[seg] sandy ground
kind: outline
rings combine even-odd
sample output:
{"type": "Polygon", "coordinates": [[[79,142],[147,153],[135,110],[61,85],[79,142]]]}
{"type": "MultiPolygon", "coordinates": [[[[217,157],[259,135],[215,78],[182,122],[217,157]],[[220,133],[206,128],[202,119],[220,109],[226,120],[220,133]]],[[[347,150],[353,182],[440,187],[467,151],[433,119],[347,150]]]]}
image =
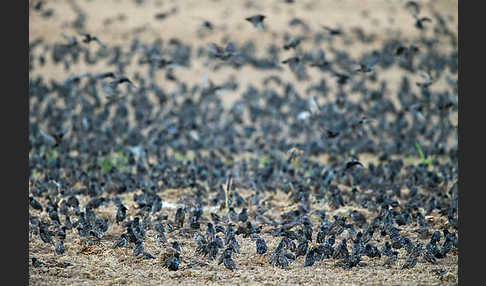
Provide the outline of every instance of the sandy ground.
{"type": "MultiPolygon", "coordinates": [[[[128,49],[134,34],[138,35],[142,41],[150,43],[159,37],[165,43],[174,37],[198,47],[205,47],[211,42],[222,44],[224,38],[228,37],[237,44],[250,40],[257,40],[257,53],[261,52],[272,42],[283,43],[283,34],[311,36],[313,32],[321,30],[322,25],[342,28],[346,31],[360,25],[366,32],[376,34],[378,40],[371,45],[357,46],[347,50],[359,55],[372,50],[380,45],[388,32],[400,33],[403,37],[413,39],[419,36],[419,31],[413,27],[413,19],[410,14],[402,11],[406,1],[373,0],[351,1],[297,1],[293,5],[281,0],[257,1],[145,1],[141,6],[134,1],[111,0],[101,1],[74,1],[87,13],[86,32],[93,33],[106,43],[119,44],[128,49]],[[244,18],[258,13],[267,15],[265,32],[257,32],[244,18]],[[197,37],[197,30],[203,19],[210,20],[216,27],[217,32],[202,38],[197,37]],[[301,28],[288,28],[288,22],[296,17],[306,20],[311,30],[308,34],[302,34],[301,28]],[[161,21],[154,19],[157,13],[170,11],[175,8],[178,12],[161,21]],[[109,18],[113,22],[108,25],[102,24],[109,18]],[[125,15],[123,20],[119,20],[119,15],[125,15]]],[[[91,244],[84,242],[76,235],[68,234],[66,241],[66,254],[56,257],[53,247],[45,244],[36,236],[29,239],[29,284],[34,285],[171,285],[178,284],[282,285],[303,284],[326,285],[442,285],[457,284],[458,257],[456,252],[439,261],[439,266],[421,262],[411,270],[400,270],[404,258],[402,253],[396,266],[389,269],[382,266],[384,259],[369,259],[365,257],[359,267],[345,271],[332,260],[324,260],[311,267],[303,267],[303,256],[293,263],[288,271],[269,266],[269,257],[255,254],[255,245],[248,240],[240,239],[241,254],[233,256],[239,271],[230,272],[216,262],[200,259],[209,265],[201,266],[193,260],[195,243],[192,239],[184,239],[182,249],[183,258],[179,271],[171,272],[164,268],[160,260],[143,260],[132,257],[130,249],[127,255],[123,249],[109,249],[111,241],[91,244]],[[33,268],[30,260],[34,255],[50,267],[33,268]],[[441,268],[451,273],[439,279],[432,270],[441,268]],[[62,261],[74,264],[66,268],[61,267],[62,261]]],[[[239,70],[224,68],[212,73],[203,60],[193,57],[191,68],[175,68],[175,76],[189,83],[200,83],[204,72],[210,72],[209,77],[217,84],[233,76],[237,77],[240,86],[237,92],[225,95],[224,99],[229,106],[249,84],[260,85],[263,77],[276,74],[288,81],[295,81],[294,75],[286,68],[282,71],[258,71],[245,67],[239,70]]],[[[76,16],[68,1],[60,0],[45,1],[44,9],[54,9],[53,17],[46,19],[37,12],[31,10],[29,22],[29,42],[42,37],[45,43],[63,42],[61,34],[76,35],[75,31],[67,25],[76,16]]],[[[89,72],[97,73],[105,71],[103,63],[93,66],[75,65],[67,74],[62,65],[54,66],[49,57],[46,65],[31,72],[30,78],[40,74],[44,77],[64,80],[68,75],[89,72]]],[[[451,17],[453,27],[457,28],[458,1],[438,0],[422,2],[424,16],[433,9],[451,17]]],[[[114,223],[115,208],[101,207],[96,213],[105,213],[112,223],[106,236],[112,238],[122,233],[123,229],[114,223]]],[[[184,194],[185,190],[164,190],[159,193],[166,205],[177,205],[179,196],[184,194]]],[[[150,231],[146,243],[146,250],[158,257],[165,251],[155,243],[153,236],[150,231]]],[[[387,79],[391,90],[395,90],[401,75],[392,71],[381,75],[379,79],[387,79]]],[[[285,210],[289,202],[288,198],[281,194],[273,197],[272,202],[285,210]]],[[[319,82],[322,76],[318,71],[309,70],[312,84],[319,82]]],[[[278,242],[267,234],[263,234],[271,252],[278,242]]],[[[174,84],[166,80],[163,73],[159,73],[160,83],[170,89],[174,84]]],[[[310,82],[296,84],[297,90],[303,94],[310,82]]],[[[437,230],[444,221],[435,216],[431,216],[437,230]]],[[[322,205],[331,214],[344,212],[349,209],[332,210],[326,205],[322,205]]],[[[137,67],[130,67],[127,76],[137,71],[137,67]]],[[[164,207],[171,217],[174,213],[173,209],[164,207]]],[[[129,215],[134,215],[135,211],[129,204],[129,215]]],[[[312,47],[311,43],[304,42],[302,48],[312,47]]],[[[443,88],[443,83],[439,82],[433,88],[443,88]]],[[[171,241],[177,238],[170,234],[166,237],[171,241]]],[[[410,239],[415,240],[416,234],[410,232],[410,239]]],[[[345,45],[339,38],[336,46],[345,45]]],[[[89,47],[96,51],[96,44],[89,47]]],[[[48,214],[33,213],[44,217],[48,214]]]]}
{"type": "MultiPolygon", "coordinates": [[[[192,238],[181,238],[178,230],[165,235],[170,242],[176,240],[182,243],[182,261],[178,271],[173,272],[162,266],[164,262],[159,259],[165,252],[164,247],[159,246],[156,242],[153,231],[148,231],[144,249],[158,258],[147,260],[132,257],[132,249],[110,249],[112,241],[126,230],[115,223],[116,208],[103,206],[95,211],[104,218],[110,220],[110,228],[104,236],[107,239],[97,242],[80,239],[77,234],[69,233],[65,241],[66,251],[62,256],[56,256],[53,246],[48,246],[40,240],[39,236],[33,236],[29,241],[29,258],[35,256],[47,265],[35,269],[29,264],[30,285],[173,285],[177,283],[185,285],[199,284],[212,285],[279,285],[310,284],[319,285],[457,285],[458,253],[453,251],[446,258],[438,260],[438,266],[420,261],[414,269],[400,270],[407,256],[404,251],[399,253],[399,259],[395,265],[389,268],[383,266],[384,258],[372,258],[364,257],[358,266],[348,271],[335,264],[337,260],[327,259],[315,263],[312,267],[304,267],[304,257],[300,257],[290,265],[289,270],[269,266],[270,253],[280,241],[266,232],[272,227],[263,227],[261,235],[267,243],[269,251],[264,255],[256,254],[255,244],[248,239],[238,238],[241,248],[241,253],[232,255],[239,270],[232,272],[217,264],[217,260],[211,261],[195,254],[196,244],[192,238]],[[439,277],[434,273],[436,269],[447,270],[449,274],[439,277]],[[70,267],[62,268],[65,262],[72,263],[70,267]]],[[[175,208],[189,191],[175,190],[165,190],[158,193],[164,200],[164,211],[172,219],[175,213],[175,208]]],[[[267,215],[276,218],[281,213],[293,210],[285,193],[277,192],[274,196],[266,198],[275,206],[267,215]]],[[[330,215],[345,215],[352,209],[360,210],[370,220],[372,215],[366,210],[354,207],[331,208],[326,204],[320,204],[315,202],[313,208],[325,210],[330,215]]],[[[120,197],[128,209],[127,216],[133,218],[137,211],[132,198],[133,194],[126,194],[120,197]]],[[[428,219],[431,229],[436,230],[440,229],[448,222],[433,212],[428,219]]],[[[424,243],[413,230],[415,225],[401,226],[401,233],[406,234],[414,241],[420,240],[424,243]]],[[[209,212],[215,210],[205,208],[201,224],[206,225],[205,217],[210,217],[209,212]]],[[[251,191],[242,190],[238,192],[245,198],[250,195],[251,191]]],[[[315,214],[311,218],[314,225],[318,225],[319,218],[315,214]]],[[[379,234],[375,234],[374,238],[377,243],[383,243],[379,234]]],[[[80,200],[81,205],[87,203],[86,198],[80,200]]],[[[37,215],[47,218],[46,212],[37,215]]],[[[346,236],[346,231],[335,240],[346,236]]],[[[216,211],[220,216],[225,213],[216,211]]]]}

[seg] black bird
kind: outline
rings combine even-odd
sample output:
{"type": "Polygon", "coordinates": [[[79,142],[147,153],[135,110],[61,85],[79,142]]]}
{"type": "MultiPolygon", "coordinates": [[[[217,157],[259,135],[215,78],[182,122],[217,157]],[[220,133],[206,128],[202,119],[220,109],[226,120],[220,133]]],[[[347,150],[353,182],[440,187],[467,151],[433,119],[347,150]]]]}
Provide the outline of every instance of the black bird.
{"type": "Polygon", "coordinates": [[[239,221],[244,223],[245,222],[249,219],[248,218],[247,208],[243,208],[241,212],[239,213],[238,218],[239,221]]]}
{"type": "Polygon", "coordinates": [[[265,254],[267,251],[267,246],[264,239],[262,237],[258,237],[256,241],[256,252],[259,254],[265,254]]]}
{"type": "Polygon", "coordinates": [[[327,129],[326,132],[328,138],[334,138],[338,136],[339,136],[340,132],[337,132],[330,129],[327,129]]]}
{"type": "Polygon", "coordinates": [[[43,209],[41,204],[36,200],[35,199],[34,197],[30,196],[29,198],[29,202],[32,207],[37,210],[40,210],[42,212],[43,209]]]}
{"type": "Polygon", "coordinates": [[[236,54],[235,48],[233,43],[229,42],[224,49],[216,44],[215,43],[211,43],[208,45],[208,49],[211,56],[225,60],[229,59],[231,57],[236,54]]]}
{"type": "Polygon", "coordinates": [[[317,249],[313,248],[312,249],[308,251],[305,257],[305,260],[304,267],[312,266],[315,263],[316,259],[316,250],[317,249]]]}
{"type": "Polygon", "coordinates": [[[43,242],[55,245],[55,244],[52,238],[52,231],[48,230],[47,225],[43,224],[40,224],[39,229],[39,234],[43,242]]]}
{"type": "Polygon", "coordinates": [[[326,60],[326,56],[324,51],[323,50],[319,50],[319,51],[314,50],[311,54],[312,61],[310,64],[310,66],[314,67],[318,67],[319,69],[323,70],[328,67],[329,67],[330,63],[326,60]]]}
{"type": "Polygon", "coordinates": [[[117,210],[116,216],[116,220],[117,224],[118,224],[124,221],[126,217],[126,213],[127,209],[124,205],[120,203],[117,210]]]}
{"type": "Polygon", "coordinates": [[[405,6],[406,9],[410,9],[413,15],[418,15],[420,12],[420,6],[417,2],[413,1],[408,1],[405,6]]]}
{"type": "Polygon", "coordinates": [[[253,24],[253,26],[257,28],[261,31],[264,29],[263,22],[266,17],[267,16],[261,15],[256,15],[249,17],[245,18],[245,20],[253,24]]]}
{"type": "Polygon", "coordinates": [[[307,254],[308,250],[308,241],[306,240],[302,240],[297,247],[296,256],[297,257],[301,256],[305,256],[307,254]]]}
{"type": "Polygon", "coordinates": [[[421,70],[420,69],[419,74],[423,80],[423,82],[417,82],[416,84],[417,86],[425,88],[430,86],[431,84],[435,82],[436,79],[435,79],[430,75],[431,74],[425,71],[421,70]]]}
{"type": "Polygon", "coordinates": [[[333,258],[336,259],[346,259],[349,257],[349,253],[347,247],[346,239],[343,239],[341,243],[338,245],[334,251],[333,258]]]}
{"type": "Polygon", "coordinates": [[[227,247],[223,252],[218,262],[218,265],[222,263],[224,264],[225,268],[226,268],[233,271],[238,269],[235,264],[235,263],[232,258],[233,249],[231,247],[227,247]]]}
{"type": "Polygon", "coordinates": [[[127,235],[125,232],[118,237],[112,245],[111,248],[123,248],[127,246],[127,235]]]}
{"type": "Polygon", "coordinates": [[[134,86],[133,82],[128,78],[124,76],[117,78],[107,83],[103,82],[102,86],[103,90],[106,94],[107,99],[111,102],[117,101],[123,97],[119,97],[119,92],[117,88],[120,84],[124,83],[128,83],[129,85],[134,86]]]}
{"type": "Polygon", "coordinates": [[[46,208],[46,211],[48,212],[49,218],[52,220],[50,221],[57,222],[59,225],[60,223],[60,219],[58,214],[57,209],[48,204],[46,208]]]}
{"type": "Polygon", "coordinates": [[[395,55],[398,56],[404,55],[409,56],[413,54],[417,53],[420,51],[418,47],[414,45],[411,45],[408,47],[401,45],[400,45],[396,48],[395,53],[395,55]]]}
{"type": "Polygon", "coordinates": [[[179,267],[180,261],[180,253],[178,252],[176,252],[165,259],[165,265],[169,270],[173,271],[177,271],[179,267]]]}
{"type": "Polygon", "coordinates": [[[285,50],[294,49],[301,43],[302,39],[300,38],[290,38],[284,45],[283,47],[285,50]]]}
{"type": "Polygon", "coordinates": [[[346,74],[342,73],[338,73],[336,72],[332,75],[337,78],[337,82],[339,85],[343,85],[347,83],[350,78],[350,76],[346,74]]]}
{"type": "Polygon", "coordinates": [[[326,26],[324,26],[322,27],[330,33],[330,35],[334,36],[341,35],[342,33],[341,29],[337,29],[326,26]]]}
{"type": "Polygon", "coordinates": [[[48,131],[47,133],[45,132],[41,129],[39,129],[40,134],[48,141],[55,145],[53,146],[56,147],[60,145],[62,140],[68,131],[69,127],[70,126],[66,126],[65,128],[59,131],[48,131]]]}
{"type": "Polygon", "coordinates": [[[170,65],[174,64],[173,60],[167,59],[158,55],[150,55],[150,57],[143,59],[142,59],[138,62],[141,64],[149,63],[161,69],[169,66],[170,65]]]}
{"type": "Polygon", "coordinates": [[[37,1],[39,2],[35,3],[34,8],[34,10],[39,11],[41,11],[45,3],[46,2],[41,1],[37,1]]]}
{"type": "Polygon", "coordinates": [[[377,247],[374,245],[370,243],[367,243],[364,250],[364,255],[365,255],[371,258],[376,257],[377,257],[381,258],[381,254],[377,247]]]}
{"type": "Polygon", "coordinates": [[[175,217],[175,222],[178,228],[182,228],[184,224],[185,214],[185,208],[179,207],[176,212],[175,217]]]}
{"type": "Polygon", "coordinates": [[[353,158],[353,159],[350,160],[346,162],[345,169],[346,170],[348,170],[356,166],[359,166],[364,167],[364,165],[359,161],[353,158]]]}
{"type": "Polygon", "coordinates": [[[45,264],[39,260],[35,257],[32,257],[32,263],[33,267],[38,268],[43,264],[45,264]]]}
{"type": "Polygon", "coordinates": [[[373,56],[367,59],[358,65],[360,65],[360,68],[354,71],[356,71],[366,73],[370,72],[374,69],[372,69],[379,61],[379,57],[377,53],[374,53],[373,56]]]}
{"type": "Polygon", "coordinates": [[[351,210],[349,214],[350,218],[359,226],[361,227],[362,226],[366,223],[366,219],[364,215],[360,212],[355,210],[351,210]]]}
{"type": "Polygon", "coordinates": [[[116,77],[115,73],[113,72],[105,72],[98,74],[93,77],[98,80],[101,79],[110,78],[115,79],[116,77]]]}
{"type": "Polygon", "coordinates": [[[58,244],[55,247],[56,254],[61,255],[65,252],[65,248],[64,241],[62,240],[60,240],[58,244]]]}
{"type": "Polygon", "coordinates": [[[427,17],[419,17],[416,15],[414,15],[415,21],[415,27],[420,30],[423,30],[425,28],[424,23],[427,22],[431,22],[433,21],[429,18],[427,17]]]}
{"type": "Polygon", "coordinates": [[[281,63],[286,64],[288,64],[291,70],[293,71],[299,66],[297,65],[301,63],[301,58],[298,56],[293,56],[295,57],[291,57],[282,61],[281,63]]]}
{"type": "MultiPolygon", "coordinates": [[[[422,256],[424,260],[432,264],[437,264],[437,260],[435,256],[428,248],[423,254],[422,256]]],[[[425,247],[427,248],[430,243],[425,247]]]]}
{"type": "Polygon", "coordinates": [[[65,217],[65,222],[64,226],[66,230],[71,230],[73,227],[70,217],[67,214],[65,217]]]}
{"type": "Polygon", "coordinates": [[[117,78],[110,82],[110,85],[118,86],[117,85],[127,82],[126,83],[133,85],[133,82],[127,77],[124,76],[117,78]]]}
{"type": "Polygon", "coordinates": [[[434,244],[439,242],[441,238],[441,233],[439,231],[435,231],[432,235],[430,241],[430,243],[434,244]]]}
{"type": "Polygon", "coordinates": [[[133,249],[133,256],[136,257],[140,255],[144,252],[143,242],[142,240],[138,240],[135,245],[133,249]]]}
{"type": "Polygon", "coordinates": [[[79,34],[83,37],[82,42],[88,44],[91,42],[95,42],[101,46],[101,47],[106,48],[106,47],[97,37],[87,33],[81,33],[79,34]]]}

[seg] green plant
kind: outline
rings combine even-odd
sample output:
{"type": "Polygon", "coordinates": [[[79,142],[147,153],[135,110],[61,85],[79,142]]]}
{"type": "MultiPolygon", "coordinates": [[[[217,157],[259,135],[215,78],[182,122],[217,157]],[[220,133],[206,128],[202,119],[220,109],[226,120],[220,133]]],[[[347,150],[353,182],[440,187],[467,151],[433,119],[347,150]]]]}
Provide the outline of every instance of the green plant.
{"type": "Polygon", "coordinates": [[[232,176],[230,175],[227,180],[225,187],[224,185],[225,195],[225,206],[227,211],[227,215],[228,219],[230,218],[229,213],[229,194],[232,182],[232,176]]]}
{"type": "Polygon", "coordinates": [[[423,164],[425,164],[430,168],[434,167],[433,166],[434,156],[429,156],[425,157],[425,155],[421,147],[418,143],[415,143],[415,146],[418,152],[423,164]]]}
{"type": "Polygon", "coordinates": [[[106,156],[101,158],[101,165],[102,173],[105,174],[109,172],[113,169],[117,169],[122,172],[128,171],[127,166],[129,160],[128,156],[120,152],[112,152],[106,156]]]}

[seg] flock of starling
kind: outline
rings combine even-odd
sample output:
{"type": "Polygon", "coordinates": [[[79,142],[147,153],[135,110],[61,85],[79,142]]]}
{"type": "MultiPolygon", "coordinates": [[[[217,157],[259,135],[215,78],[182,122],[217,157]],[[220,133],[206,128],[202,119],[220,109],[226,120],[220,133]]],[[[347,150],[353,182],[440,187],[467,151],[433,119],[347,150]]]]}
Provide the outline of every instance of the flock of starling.
{"type": "MultiPolygon", "coordinates": [[[[414,42],[391,35],[380,48],[355,60],[344,50],[331,47],[328,52],[318,48],[306,52],[302,45],[313,37],[290,37],[282,43],[269,46],[267,57],[255,57],[255,42],[238,45],[229,40],[222,47],[214,42],[198,49],[197,56],[220,65],[228,65],[237,70],[246,65],[273,74],[262,79],[263,87],[241,87],[235,78],[217,86],[206,77],[201,85],[189,85],[174,75],[173,70],[190,68],[194,47],[178,39],[158,40],[148,44],[136,39],[124,47],[102,42],[95,35],[79,32],[80,37],[64,35],[57,44],[47,45],[39,38],[28,45],[31,71],[49,59],[68,70],[83,59],[89,65],[106,61],[107,71],[70,76],[63,82],[30,77],[29,86],[29,234],[38,237],[58,255],[65,255],[65,236],[78,236],[87,241],[107,240],[105,234],[115,223],[125,230],[112,240],[112,248],[130,250],[132,255],[141,259],[159,259],[144,247],[147,236],[154,237],[162,251],[163,266],[175,272],[185,263],[182,239],[192,239],[196,245],[195,254],[205,261],[216,261],[227,269],[237,272],[241,241],[251,241],[255,254],[266,257],[269,265],[288,269],[293,263],[300,267],[313,267],[323,259],[336,261],[336,265],[348,269],[359,267],[364,256],[380,260],[385,267],[413,268],[420,263],[440,265],[441,260],[457,250],[457,229],[458,169],[457,128],[449,117],[457,113],[457,44],[451,36],[452,53],[441,52],[433,38],[423,35],[414,42]],[[190,196],[181,198],[174,212],[168,212],[164,195],[166,189],[189,190],[190,196]],[[278,191],[286,193],[293,209],[276,215],[272,211],[275,202],[268,198],[278,191]],[[393,66],[403,72],[398,90],[394,90],[379,76],[393,66]],[[286,64],[301,84],[308,84],[307,95],[299,94],[293,83],[278,77],[286,64]],[[223,106],[222,91],[235,93],[240,88],[245,89],[229,109],[223,106]],[[126,68],[133,58],[140,58],[138,65],[146,67],[147,72],[126,76],[126,68]],[[316,69],[324,75],[319,83],[311,84],[306,74],[307,67],[316,69]],[[156,75],[161,72],[178,87],[171,91],[157,82],[156,75]],[[424,217],[433,214],[445,217],[448,223],[440,228],[424,217]],[[418,157],[417,145],[430,161],[409,164],[406,157],[418,157]],[[120,197],[129,193],[135,207],[134,216],[127,215],[130,208],[120,197]],[[380,158],[374,163],[362,163],[359,158],[366,152],[380,158]],[[116,207],[111,219],[101,216],[99,207],[116,207]],[[431,89],[439,78],[446,79],[447,88],[431,89]],[[95,54],[85,47],[96,42],[100,48],[95,54]],[[346,215],[330,214],[334,209],[350,209],[346,215]],[[348,97],[350,93],[360,94],[362,100],[354,101],[348,97]],[[325,163],[315,159],[322,154],[330,155],[325,163]],[[294,56],[282,57],[282,52],[294,52],[294,56]],[[89,197],[86,205],[80,202],[80,197],[89,197]],[[114,154],[119,154],[124,160],[114,160],[114,154]],[[412,227],[414,236],[403,230],[412,227]],[[43,50],[39,56],[34,56],[34,50],[43,50]],[[407,258],[398,258],[401,251],[407,258]]],[[[409,28],[423,30],[437,26],[432,37],[448,37],[451,33],[446,20],[438,13],[432,18],[422,16],[419,4],[410,0],[402,10],[410,11],[415,23],[409,28]]],[[[315,45],[340,37],[366,43],[366,35],[324,26],[314,38],[315,45]]],[[[256,15],[244,19],[261,33],[266,33],[272,21],[272,16],[256,15]]],[[[202,27],[216,33],[216,26],[205,19],[202,27]]],[[[32,267],[42,267],[43,262],[32,256],[32,267]]]]}

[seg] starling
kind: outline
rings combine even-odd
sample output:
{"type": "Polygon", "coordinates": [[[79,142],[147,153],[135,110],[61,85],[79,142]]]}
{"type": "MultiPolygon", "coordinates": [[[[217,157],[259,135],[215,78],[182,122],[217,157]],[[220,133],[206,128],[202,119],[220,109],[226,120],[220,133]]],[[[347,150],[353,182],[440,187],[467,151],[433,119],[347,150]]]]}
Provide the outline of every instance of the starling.
{"type": "Polygon", "coordinates": [[[185,214],[185,209],[181,207],[180,206],[177,210],[175,215],[175,219],[174,219],[178,228],[182,228],[184,224],[185,214]]]}
{"type": "Polygon", "coordinates": [[[422,256],[424,260],[432,264],[436,265],[437,263],[437,262],[436,258],[434,254],[428,250],[424,252],[422,256]]]}
{"type": "Polygon", "coordinates": [[[118,224],[124,221],[126,217],[126,213],[127,209],[124,205],[120,203],[117,210],[116,216],[116,220],[117,224],[118,224]]]}
{"type": "Polygon", "coordinates": [[[32,263],[33,267],[38,268],[44,263],[42,262],[35,257],[32,257],[32,263]]]}
{"type": "Polygon", "coordinates": [[[275,250],[272,252],[270,264],[275,267],[275,265],[284,269],[288,269],[289,263],[289,259],[285,256],[285,252],[284,245],[286,244],[284,238],[280,242],[277,246],[275,250]]]}
{"type": "Polygon", "coordinates": [[[176,251],[180,253],[181,252],[180,243],[177,241],[173,241],[171,244],[172,248],[176,250],[176,251]]]}
{"type": "Polygon", "coordinates": [[[88,44],[91,42],[95,42],[101,46],[101,47],[106,48],[106,47],[97,37],[90,34],[85,33],[81,33],[79,34],[83,37],[82,42],[88,44]]]}
{"type": "Polygon", "coordinates": [[[111,247],[112,248],[123,248],[127,246],[127,235],[128,234],[124,233],[117,238],[111,247]]]}
{"type": "Polygon", "coordinates": [[[46,133],[41,128],[39,131],[42,136],[48,141],[54,144],[54,147],[56,147],[60,145],[62,140],[66,134],[69,128],[69,126],[66,126],[65,128],[60,131],[50,131],[46,133]]]}
{"type": "Polygon", "coordinates": [[[319,68],[322,70],[328,67],[330,63],[326,60],[326,56],[324,51],[321,50],[317,51],[314,50],[311,54],[312,60],[312,61],[310,64],[310,66],[319,68]]]}
{"type": "Polygon", "coordinates": [[[159,245],[166,245],[168,242],[167,238],[166,238],[164,233],[162,232],[157,231],[155,235],[156,240],[159,245]]]}
{"type": "Polygon", "coordinates": [[[241,222],[245,223],[248,219],[248,217],[247,208],[243,208],[239,214],[238,216],[238,220],[241,222]]]}
{"type": "Polygon", "coordinates": [[[381,254],[377,247],[374,245],[370,243],[369,243],[365,245],[364,255],[365,255],[371,258],[377,257],[381,258],[381,254]]]}
{"type": "Polygon", "coordinates": [[[412,14],[414,15],[418,15],[420,11],[420,6],[417,2],[413,1],[409,1],[405,4],[405,8],[411,10],[412,14]]]}
{"type": "Polygon", "coordinates": [[[333,256],[334,259],[346,259],[349,257],[349,253],[347,247],[346,239],[343,239],[341,243],[341,244],[338,245],[335,250],[333,256]]]}
{"type": "Polygon", "coordinates": [[[267,16],[261,15],[256,15],[249,17],[245,18],[245,20],[253,24],[253,26],[257,28],[258,30],[263,31],[264,29],[263,22],[266,17],[267,16]]]}
{"type": "Polygon", "coordinates": [[[180,254],[177,252],[165,259],[165,265],[169,270],[173,271],[177,271],[179,267],[180,261],[180,254]]]}
{"type": "Polygon", "coordinates": [[[347,82],[350,78],[350,76],[346,74],[342,73],[337,73],[337,72],[332,75],[337,78],[337,82],[339,85],[343,85],[347,83],[347,82]]]}
{"type": "Polygon", "coordinates": [[[68,212],[68,206],[66,201],[64,200],[63,199],[60,205],[59,212],[59,213],[63,215],[66,215],[68,212]]]}
{"type": "Polygon", "coordinates": [[[59,239],[64,240],[66,237],[66,233],[65,230],[67,229],[63,226],[61,227],[59,227],[57,233],[56,231],[56,235],[59,239]]]}
{"type": "Polygon", "coordinates": [[[110,78],[115,79],[116,77],[114,72],[105,72],[98,74],[93,77],[97,80],[108,78],[110,78]]]}
{"type": "Polygon", "coordinates": [[[362,163],[355,159],[352,159],[348,161],[345,166],[345,170],[348,170],[354,167],[355,166],[359,166],[364,167],[362,163]]]}
{"type": "Polygon", "coordinates": [[[300,44],[302,39],[300,38],[291,38],[285,43],[284,47],[283,45],[284,50],[295,49],[300,44]]]}
{"type": "Polygon", "coordinates": [[[412,254],[408,256],[406,260],[402,266],[402,269],[408,269],[412,268],[416,265],[418,261],[417,256],[416,258],[414,254],[413,256],[412,254]]]}
{"type": "Polygon", "coordinates": [[[395,264],[398,259],[398,255],[397,257],[398,252],[393,253],[395,254],[386,257],[384,262],[383,266],[385,266],[389,267],[395,264]]]}
{"type": "Polygon", "coordinates": [[[366,219],[364,215],[360,212],[355,210],[351,210],[349,214],[350,218],[360,227],[361,227],[366,223],[366,219]]]}
{"type": "Polygon", "coordinates": [[[425,88],[430,86],[431,84],[435,82],[435,81],[430,74],[422,70],[420,70],[419,73],[423,80],[423,82],[417,82],[416,84],[417,86],[425,88]]]}
{"type": "Polygon", "coordinates": [[[305,256],[307,254],[308,250],[308,241],[306,240],[302,241],[301,241],[297,247],[296,256],[297,257],[301,256],[305,256]]]}
{"type": "Polygon", "coordinates": [[[258,237],[256,241],[256,252],[259,254],[265,254],[267,251],[267,246],[264,239],[262,237],[258,237]]]}
{"type": "Polygon", "coordinates": [[[58,244],[55,246],[55,250],[57,255],[61,255],[65,252],[65,248],[64,241],[62,240],[60,240],[58,244]]]}
{"type": "Polygon", "coordinates": [[[225,267],[226,268],[233,271],[238,269],[235,264],[235,263],[232,258],[232,255],[233,251],[232,247],[227,247],[223,252],[218,262],[218,264],[219,264],[223,263],[225,267]]]}
{"type": "Polygon", "coordinates": [[[441,238],[441,233],[439,231],[435,231],[432,235],[430,241],[430,243],[434,244],[439,242],[441,238]]]}
{"type": "Polygon", "coordinates": [[[109,226],[108,224],[108,220],[104,220],[103,218],[99,217],[98,216],[95,220],[95,222],[94,226],[96,230],[102,233],[106,232],[107,231],[109,226]]]}
{"type": "Polygon", "coordinates": [[[144,252],[143,242],[142,240],[138,240],[135,245],[133,249],[133,256],[136,257],[140,255],[144,252]]]}
{"type": "Polygon", "coordinates": [[[238,222],[239,218],[239,216],[236,212],[234,208],[235,207],[230,206],[229,209],[229,217],[231,222],[238,222]]]}
{"type": "Polygon", "coordinates": [[[158,68],[162,69],[169,66],[174,64],[175,63],[171,60],[157,55],[151,55],[150,57],[143,59],[140,60],[139,63],[142,64],[148,63],[157,67],[158,68]]]}
{"type": "Polygon", "coordinates": [[[67,214],[65,217],[65,224],[64,226],[66,230],[71,230],[73,227],[70,217],[67,214]]]}
{"type": "Polygon", "coordinates": [[[378,63],[379,59],[379,57],[377,53],[374,54],[374,55],[358,65],[360,65],[360,68],[355,71],[357,71],[365,73],[371,72],[373,67],[378,63]]]}
{"type": "Polygon", "coordinates": [[[410,45],[410,47],[402,46],[404,45],[400,45],[396,48],[395,55],[398,56],[404,55],[408,56],[412,56],[411,55],[416,53],[419,52],[419,48],[418,47],[414,45],[410,45]]]}
{"type": "Polygon", "coordinates": [[[210,240],[214,239],[216,233],[214,227],[212,223],[208,222],[207,224],[206,233],[206,239],[210,240]]]}
{"type": "Polygon", "coordinates": [[[214,43],[210,43],[208,47],[209,52],[212,57],[223,59],[221,60],[226,60],[235,55],[235,48],[233,43],[229,42],[224,49],[216,44],[214,43]]]}
{"type": "Polygon", "coordinates": [[[416,15],[414,15],[415,21],[415,27],[420,30],[423,30],[425,28],[424,23],[427,22],[431,22],[433,21],[429,18],[427,17],[419,17],[416,15]]]}
{"type": "Polygon", "coordinates": [[[42,212],[43,209],[41,204],[36,200],[35,199],[34,197],[30,196],[29,198],[29,202],[30,204],[33,208],[42,212]]]}
{"type": "Polygon", "coordinates": [[[326,26],[324,26],[322,27],[330,33],[330,35],[335,36],[343,34],[341,33],[343,32],[339,29],[333,28],[326,26]]]}
{"type": "Polygon", "coordinates": [[[299,56],[295,56],[290,58],[289,58],[282,61],[283,64],[288,64],[291,70],[295,70],[300,62],[301,62],[301,58],[299,56]]]}
{"type": "Polygon", "coordinates": [[[43,242],[48,243],[54,245],[56,245],[55,244],[51,236],[52,236],[52,231],[48,230],[47,226],[45,224],[41,224],[39,227],[39,234],[43,242]]]}

